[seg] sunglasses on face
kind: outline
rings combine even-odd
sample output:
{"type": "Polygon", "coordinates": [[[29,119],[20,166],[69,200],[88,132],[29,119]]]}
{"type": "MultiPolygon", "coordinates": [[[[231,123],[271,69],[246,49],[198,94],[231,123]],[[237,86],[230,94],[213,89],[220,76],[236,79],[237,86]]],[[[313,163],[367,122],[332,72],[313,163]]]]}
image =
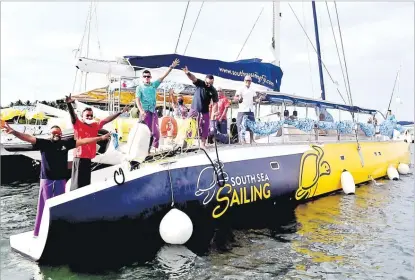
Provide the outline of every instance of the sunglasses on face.
{"type": "Polygon", "coordinates": [[[88,118],[93,118],[93,115],[89,114],[85,116],[88,118]]]}
{"type": "Polygon", "coordinates": [[[151,78],[151,76],[143,76],[143,78],[151,78]]]}

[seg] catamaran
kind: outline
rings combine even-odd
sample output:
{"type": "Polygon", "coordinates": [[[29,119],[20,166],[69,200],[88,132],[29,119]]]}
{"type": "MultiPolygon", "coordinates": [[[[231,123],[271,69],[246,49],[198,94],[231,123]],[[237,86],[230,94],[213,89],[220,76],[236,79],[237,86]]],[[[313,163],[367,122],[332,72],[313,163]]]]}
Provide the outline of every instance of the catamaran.
{"type": "MultiPolygon", "coordinates": [[[[374,124],[359,122],[354,118],[334,121],[327,110],[335,110],[351,116],[358,114],[372,116],[379,111],[350,104],[340,104],[325,100],[322,82],[322,99],[313,99],[280,92],[282,71],[278,64],[279,58],[277,40],[274,40],[275,64],[265,63],[258,59],[230,62],[205,59],[174,54],[150,56],[125,56],[122,62],[113,61],[109,62],[80,58],[77,67],[83,71],[118,75],[120,87],[109,87],[108,96],[113,105],[120,106],[123,78],[126,73],[138,75],[145,69],[151,69],[154,75],[165,70],[173,59],[178,58],[198,79],[211,72],[215,77],[215,83],[234,91],[239,87],[244,76],[250,73],[260,100],[257,104],[256,123],[244,118],[242,132],[249,128],[256,134],[255,144],[222,144],[200,150],[197,137],[189,137],[187,131],[195,128],[191,120],[176,120],[180,130],[177,136],[165,135],[163,148],[149,155],[150,131],[144,124],[135,122],[127,133],[127,142],[121,147],[117,138],[112,138],[103,154],[113,160],[113,165],[93,172],[90,185],[47,200],[43,213],[39,236],[34,239],[32,231],[10,236],[10,242],[12,249],[37,261],[50,260],[59,255],[79,257],[81,252],[102,251],[102,246],[140,248],[147,238],[158,239],[174,244],[184,244],[194,237],[193,232],[209,224],[224,221],[230,225],[236,223],[247,226],[260,215],[284,203],[295,205],[342,190],[347,193],[353,193],[356,185],[387,176],[396,180],[398,168],[404,175],[410,162],[409,143],[399,136],[400,127],[392,116],[388,116],[379,126],[378,135],[374,124]],[[297,108],[305,109],[305,116],[301,118],[297,115],[297,108]],[[259,112],[268,112],[266,117],[259,112]]],[[[187,77],[179,70],[173,70],[168,79],[188,85],[187,77]]],[[[273,4],[274,15],[279,15],[279,2],[273,4]]],[[[319,50],[318,52],[320,77],[323,75],[319,50]]],[[[315,8],[313,1],[314,20],[317,31],[315,8]]],[[[279,37],[275,32],[274,39],[279,37]]]]}

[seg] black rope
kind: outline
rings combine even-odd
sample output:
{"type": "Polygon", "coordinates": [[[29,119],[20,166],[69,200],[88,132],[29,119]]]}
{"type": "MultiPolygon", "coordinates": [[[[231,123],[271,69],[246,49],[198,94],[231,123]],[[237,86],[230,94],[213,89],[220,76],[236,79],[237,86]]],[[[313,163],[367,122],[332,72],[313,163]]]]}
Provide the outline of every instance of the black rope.
{"type": "Polygon", "coordinates": [[[181,35],[184,24],[186,17],[188,8],[190,1],[188,1],[185,12],[181,27],[178,39],[176,44],[175,51],[175,55],[177,52],[177,50],[181,35]]]}
{"type": "MultiPolygon", "coordinates": [[[[309,41],[316,53],[318,54],[318,53],[314,45],[311,40],[306,31],[302,25],[300,21],[295,12],[289,2],[288,4],[291,10],[296,18],[302,29],[309,41]]],[[[320,56],[320,59],[323,66],[330,78],[333,83],[336,84],[336,83],[328,70],[325,64],[321,58],[320,56]]],[[[337,91],[345,104],[347,104],[343,96],[340,92],[338,88],[337,87],[337,91]]]]}
{"type": "Polygon", "coordinates": [[[215,147],[217,159],[218,165],[220,169],[222,176],[222,184],[221,181],[219,178],[219,175],[215,167],[214,163],[208,154],[205,149],[201,149],[205,154],[209,160],[210,161],[215,173],[217,180],[217,185],[218,183],[219,187],[223,187],[225,183],[224,175],[223,174],[223,170],[221,166],[220,167],[220,162],[218,152],[216,141],[216,138],[215,141],[215,147]]]}
{"type": "Polygon", "coordinates": [[[204,2],[202,2],[202,3],[199,10],[197,17],[192,30],[189,38],[183,55],[185,55],[186,52],[189,44],[192,37],[193,32],[198,21],[199,16],[201,12],[202,8],[204,4],[204,2]]]}
{"type": "Polygon", "coordinates": [[[344,84],[346,92],[346,93],[348,96],[349,100],[349,104],[351,104],[351,103],[347,87],[346,82],[346,80],[343,68],[343,64],[342,64],[340,55],[339,50],[337,43],[336,37],[334,31],[334,29],[332,21],[331,16],[327,2],[328,1],[325,1],[328,14],[330,22],[332,32],[335,44],[338,57],[341,70],[344,84]]]}

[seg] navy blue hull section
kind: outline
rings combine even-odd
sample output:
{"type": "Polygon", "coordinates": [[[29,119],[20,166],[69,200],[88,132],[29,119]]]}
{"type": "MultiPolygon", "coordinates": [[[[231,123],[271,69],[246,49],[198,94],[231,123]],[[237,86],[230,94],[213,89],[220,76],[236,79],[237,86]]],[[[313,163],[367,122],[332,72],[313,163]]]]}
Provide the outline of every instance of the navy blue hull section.
{"type": "MultiPolygon", "coordinates": [[[[159,236],[159,224],[163,217],[171,208],[172,197],[169,172],[166,170],[137,179],[51,208],[51,221],[47,244],[40,262],[51,263],[65,263],[84,268],[87,262],[89,269],[127,264],[152,259],[157,249],[164,243],[159,236]]],[[[193,222],[193,233],[191,239],[185,245],[195,253],[202,254],[208,251],[214,239],[219,246],[232,238],[232,229],[240,228],[259,229],[269,228],[273,232],[279,232],[278,227],[293,221],[295,204],[294,194],[298,186],[298,175],[302,154],[289,155],[228,163],[223,165],[227,187],[216,187],[209,189],[212,182],[216,176],[211,165],[174,169],[170,171],[175,207],[185,212],[193,222]],[[223,214],[216,219],[212,216],[215,210],[223,214]],[[252,196],[256,196],[257,200],[253,201],[252,196]],[[228,200],[224,201],[225,196],[228,200]]]]}
{"type": "Polygon", "coordinates": [[[301,154],[290,155],[257,159],[226,163],[223,167],[226,179],[227,188],[222,189],[217,186],[215,172],[211,165],[174,169],[170,171],[171,181],[167,170],[148,175],[126,183],[99,191],[89,195],[56,206],[51,209],[51,220],[65,220],[71,222],[84,222],[104,220],[117,220],[124,217],[135,218],[145,218],[160,210],[165,205],[170,205],[173,199],[176,206],[183,209],[187,214],[184,204],[197,201],[203,208],[219,206],[218,199],[222,198],[222,204],[224,204],[223,197],[227,196],[230,201],[237,192],[233,205],[227,207],[232,209],[241,208],[247,205],[254,205],[262,201],[268,201],[281,196],[291,196],[298,187],[298,182],[301,154]],[[266,190],[260,193],[261,189],[266,190]]]}

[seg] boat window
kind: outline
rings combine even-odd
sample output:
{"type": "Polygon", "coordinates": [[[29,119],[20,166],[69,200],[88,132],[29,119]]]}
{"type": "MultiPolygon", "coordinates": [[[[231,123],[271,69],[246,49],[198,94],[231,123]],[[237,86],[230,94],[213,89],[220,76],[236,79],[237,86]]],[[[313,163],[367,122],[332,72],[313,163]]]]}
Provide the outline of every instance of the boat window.
{"type": "Polygon", "coordinates": [[[271,169],[276,170],[280,169],[279,168],[279,163],[277,162],[270,162],[270,165],[271,169]]]}

